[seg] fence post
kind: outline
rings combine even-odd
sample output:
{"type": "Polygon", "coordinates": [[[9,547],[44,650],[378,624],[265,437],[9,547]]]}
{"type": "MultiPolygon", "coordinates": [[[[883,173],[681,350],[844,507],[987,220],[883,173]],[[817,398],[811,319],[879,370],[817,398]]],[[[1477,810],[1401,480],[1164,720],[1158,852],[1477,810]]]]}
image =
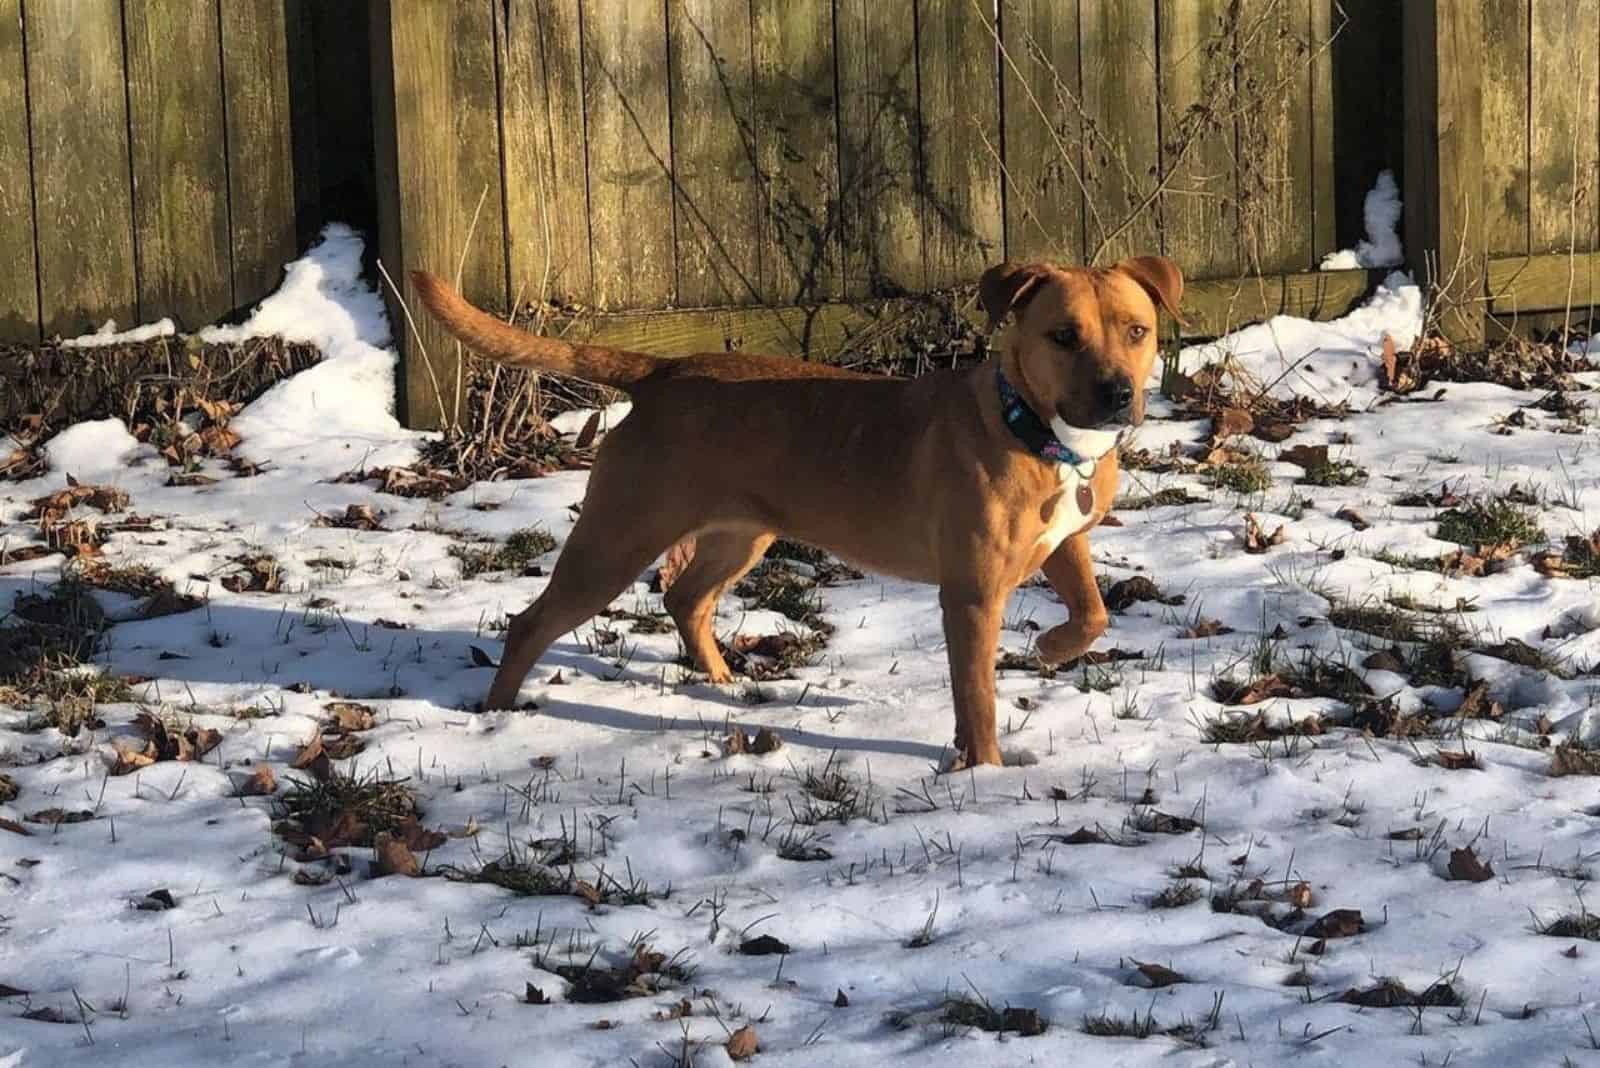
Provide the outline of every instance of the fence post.
{"type": "Polygon", "coordinates": [[[1455,0],[1408,0],[1403,6],[1403,82],[1405,121],[1404,211],[1406,255],[1420,283],[1435,296],[1438,329],[1456,345],[1481,345],[1485,336],[1486,249],[1484,234],[1482,84],[1482,3],[1455,0]]]}
{"type": "Polygon", "coordinates": [[[409,283],[408,271],[420,267],[457,283],[468,298],[496,310],[508,304],[493,8],[492,0],[373,0],[371,7],[373,114],[377,177],[380,261],[402,296],[399,302],[385,283],[395,344],[401,355],[398,404],[400,417],[409,428],[435,429],[454,424],[466,399],[461,347],[426,315],[409,283]]]}

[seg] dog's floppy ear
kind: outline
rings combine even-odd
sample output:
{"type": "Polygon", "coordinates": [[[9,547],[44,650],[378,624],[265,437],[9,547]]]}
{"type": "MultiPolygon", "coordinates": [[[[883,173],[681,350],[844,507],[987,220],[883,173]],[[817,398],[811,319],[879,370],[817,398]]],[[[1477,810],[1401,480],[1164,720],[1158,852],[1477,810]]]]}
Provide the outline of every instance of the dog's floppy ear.
{"type": "Polygon", "coordinates": [[[1158,304],[1174,319],[1182,323],[1180,308],[1184,287],[1182,273],[1173,261],[1163,256],[1141,256],[1122,260],[1111,268],[1130,276],[1144,288],[1154,303],[1158,304]]]}
{"type": "Polygon", "coordinates": [[[1038,286],[1048,278],[1048,268],[1041,264],[1017,264],[1004,262],[987,269],[979,282],[979,296],[989,317],[989,327],[991,331],[1002,321],[1008,312],[1023,308],[1038,286]]]}

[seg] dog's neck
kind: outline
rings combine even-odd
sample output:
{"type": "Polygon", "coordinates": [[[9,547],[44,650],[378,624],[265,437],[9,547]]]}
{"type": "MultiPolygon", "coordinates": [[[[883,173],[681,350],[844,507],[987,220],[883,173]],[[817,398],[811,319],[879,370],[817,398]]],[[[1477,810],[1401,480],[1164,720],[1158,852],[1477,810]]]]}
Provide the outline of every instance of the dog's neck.
{"type": "MultiPolygon", "coordinates": [[[[997,362],[995,372],[1002,419],[1010,432],[1027,450],[1044,461],[1073,468],[1083,477],[1091,476],[1099,457],[1086,455],[1063,441],[1038,415],[1006,377],[997,362]]],[[[1101,432],[1079,431],[1098,436],[1101,432]]]]}

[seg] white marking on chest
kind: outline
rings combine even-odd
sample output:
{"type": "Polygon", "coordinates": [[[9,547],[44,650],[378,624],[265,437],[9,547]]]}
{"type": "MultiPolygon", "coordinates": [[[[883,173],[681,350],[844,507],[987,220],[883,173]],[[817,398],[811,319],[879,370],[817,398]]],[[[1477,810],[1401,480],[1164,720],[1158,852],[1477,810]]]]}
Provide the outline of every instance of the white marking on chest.
{"type": "Polygon", "coordinates": [[[1077,488],[1082,479],[1070,465],[1057,464],[1057,474],[1062,492],[1054,498],[1053,509],[1048,522],[1040,534],[1036,544],[1048,554],[1053,553],[1063,540],[1079,531],[1091,517],[1080,511],[1077,504],[1077,488]]]}

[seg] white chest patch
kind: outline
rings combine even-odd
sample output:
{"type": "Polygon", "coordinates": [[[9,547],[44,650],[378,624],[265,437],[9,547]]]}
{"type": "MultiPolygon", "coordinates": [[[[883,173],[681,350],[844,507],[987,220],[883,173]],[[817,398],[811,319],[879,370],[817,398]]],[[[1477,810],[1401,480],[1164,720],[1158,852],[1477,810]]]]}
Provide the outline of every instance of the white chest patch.
{"type": "Polygon", "coordinates": [[[1046,554],[1053,553],[1062,541],[1080,532],[1092,522],[1097,512],[1103,514],[1107,502],[1095,502],[1090,482],[1098,459],[1116,447],[1121,432],[1078,429],[1070,426],[1057,416],[1051,420],[1051,428],[1058,440],[1086,459],[1081,465],[1057,464],[1057,474],[1063,492],[1055,499],[1049,521],[1039,537],[1037,544],[1046,554]]]}
{"type": "Polygon", "coordinates": [[[1052,553],[1065,539],[1077,533],[1090,523],[1097,509],[1089,482],[1071,465],[1057,465],[1057,474],[1061,484],[1061,494],[1054,499],[1049,521],[1039,536],[1037,544],[1047,554],[1052,553]]]}

